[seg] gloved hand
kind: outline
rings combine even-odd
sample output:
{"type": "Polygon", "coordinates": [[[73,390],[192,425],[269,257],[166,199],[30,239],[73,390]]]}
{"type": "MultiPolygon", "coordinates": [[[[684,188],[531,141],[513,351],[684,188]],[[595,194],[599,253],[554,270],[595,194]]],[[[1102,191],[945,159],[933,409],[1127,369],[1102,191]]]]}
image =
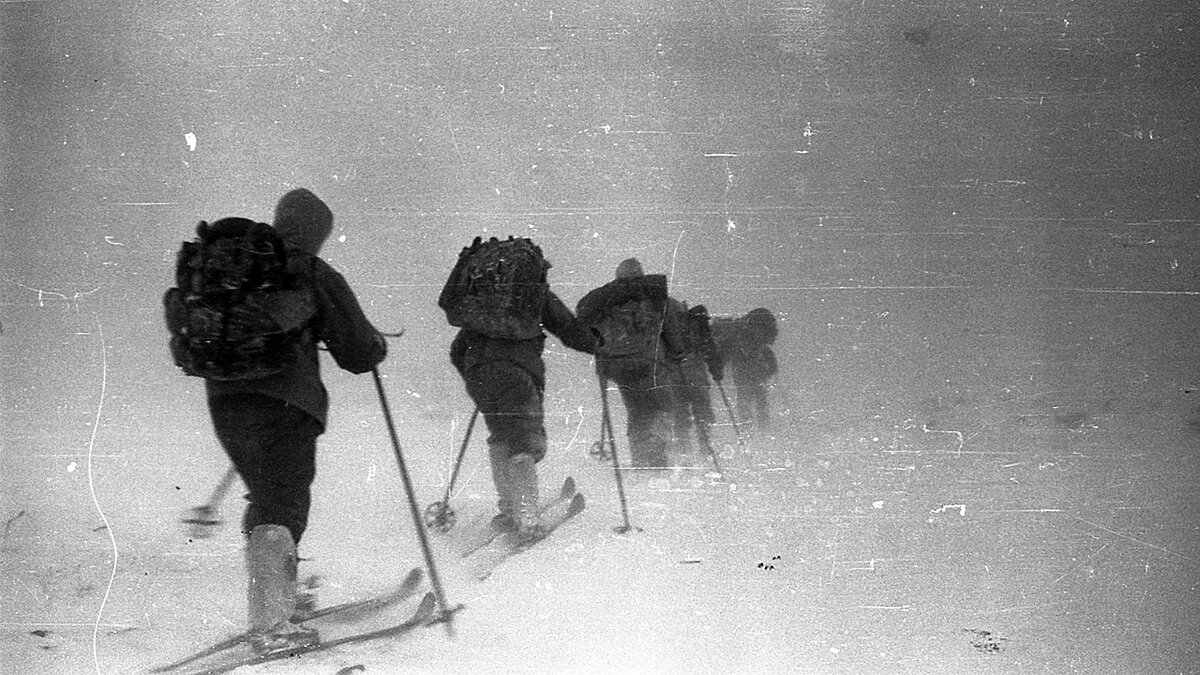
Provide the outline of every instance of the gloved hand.
{"type": "Polygon", "coordinates": [[[388,345],[385,336],[380,332],[376,332],[375,336],[376,340],[377,350],[382,354],[380,361],[385,360],[388,353],[388,345]]]}

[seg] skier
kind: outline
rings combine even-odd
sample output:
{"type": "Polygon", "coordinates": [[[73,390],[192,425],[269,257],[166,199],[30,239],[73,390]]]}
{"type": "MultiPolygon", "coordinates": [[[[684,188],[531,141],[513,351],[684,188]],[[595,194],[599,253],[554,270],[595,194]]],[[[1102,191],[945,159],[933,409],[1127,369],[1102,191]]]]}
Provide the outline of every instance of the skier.
{"type": "Polygon", "coordinates": [[[717,319],[712,326],[714,338],[719,352],[732,371],[733,379],[737,392],[737,417],[744,421],[756,420],[758,428],[766,431],[770,425],[770,409],[766,385],[778,372],[777,359],[772,348],[778,332],[775,316],[767,308],[756,308],[742,317],[735,319],[725,318],[717,319]]]}
{"type": "Polygon", "coordinates": [[[724,360],[713,340],[707,308],[703,304],[686,309],[683,321],[684,355],[677,365],[679,377],[674,390],[674,438],[677,450],[682,457],[691,456],[693,449],[691,434],[693,427],[704,452],[711,454],[716,453],[711,441],[710,429],[715,419],[710,396],[710,378],[719,383],[723,380],[724,360]]]}
{"type": "Polygon", "coordinates": [[[537,463],[545,457],[547,446],[543,407],[546,368],[542,357],[547,329],[568,347],[587,354],[595,353],[597,337],[580,324],[567,306],[549,289],[545,274],[550,265],[528,239],[481,241],[478,237],[471,247],[464,248],[439,300],[451,324],[461,328],[451,344],[450,361],[462,378],[468,394],[483,415],[489,434],[487,442],[499,513],[491,523],[495,530],[515,534],[519,539],[536,538],[545,531],[539,516],[537,463]]]}
{"type": "Polygon", "coordinates": [[[369,371],[386,357],[387,347],[383,336],[367,319],[344,277],[316,254],[332,231],[333,214],[325,203],[307,189],[295,189],[282,196],[275,210],[273,227],[287,248],[287,267],[310,287],[317,311],[305,330],[295,363],[277,374],[250,380],[206,380],[207,398],[215,433],[249,491],[241,527],[247,538],[245,555],[248,578],[248,618],[251,646],[261,654],[319,642],[316,630],[290,621],[297,604],[297,548],[307,526],[315,469],[316,441],[327,425],[328,397],[319,372],[317,345],[323,341],[339,367],[357,375],[369,371]]]}
{"type": "Polygon", "coordinates": [[[645,468],[664,468],[669,466],[667,453],[671,432],[673,408],[671,386],[678,377],[677,363],[683,358],[684,348],[680,325],[683,304],[668,297],[665,275],[646,275],[637,258],[629,258],[618,264],[614,280],[590,292],[580,302],[576,310],[580,321],[594,328],[603,338],[603,347],[597,351],[597,370],[602,382],[616,381],[627,412],[627,430],[633,466],[645,468]]]}

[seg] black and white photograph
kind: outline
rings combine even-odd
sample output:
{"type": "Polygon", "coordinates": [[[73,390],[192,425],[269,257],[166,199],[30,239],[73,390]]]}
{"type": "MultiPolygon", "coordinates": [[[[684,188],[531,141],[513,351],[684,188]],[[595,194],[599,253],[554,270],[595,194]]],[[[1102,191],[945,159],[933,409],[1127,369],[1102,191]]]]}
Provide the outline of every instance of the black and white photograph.
{"type": "Polygon", "coordinates": [[[1200,674],[1200,15],[1187,0],[509,0],[107,0],[0,0],[0,672],[35,675],[586,674],[1200,674]]]}

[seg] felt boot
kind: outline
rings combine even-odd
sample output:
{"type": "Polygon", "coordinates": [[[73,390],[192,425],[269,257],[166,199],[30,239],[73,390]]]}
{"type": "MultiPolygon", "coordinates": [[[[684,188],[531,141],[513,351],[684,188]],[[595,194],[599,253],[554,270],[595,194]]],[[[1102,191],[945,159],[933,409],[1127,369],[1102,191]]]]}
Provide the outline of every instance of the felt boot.
{"type": "Polygon", "coordinates": [[[315,629],[291,622],[291,618],[296,610],[297,598],[297,556],[295,543],[287,528],[279,525],[267,524],[255,527],[248,539],[246,550],[246,562],[249,580],[248,589],[248,620],[251,646],[260,654],[285,650],[292,647],[314,644],[320,640],[315,629]]]}
{"type": "Polygon", "coordinates": [[[544,534],[545,528],[540,519],[538,501],[538,479],[535,460],[531,455],[522,453],[512,457],[509,462],[508,475],[512,498],[514,505],[513,515],[518,533],[524,537],[536,537],[544,534]]]}
{"type": "Polygon", "coordinates": [[[506,532],[515,531],[517,527],[515,515],[516,504],[514,499],[510,475],[510,454],[509,445],[502,443],[489,443],[489,454],[493,478],[498,498],[497,502],[498,514],[491,520],[491,526],[495,531],[506,532]]]}

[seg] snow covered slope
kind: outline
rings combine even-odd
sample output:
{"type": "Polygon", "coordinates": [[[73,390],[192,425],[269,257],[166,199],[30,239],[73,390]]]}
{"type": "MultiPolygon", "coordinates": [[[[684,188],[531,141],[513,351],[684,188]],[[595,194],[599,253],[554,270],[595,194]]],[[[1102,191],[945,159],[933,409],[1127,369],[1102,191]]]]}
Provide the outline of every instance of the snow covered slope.
{"type": "MultiPolygon", "coordinates": [[[[441,496],[471,408],[446,356],[452,334],[435,300],[456,254],[477,235],[531,235],[548,254],[552,287],[571,306],[631,255],[670,278],[673,295],[723,316],[765,305],[781,318],[774,426],[739,445],[728,423],[718,429],[726,474],[627,475],[632,532],[625,534],[611,469],[588,456],[601,412],[591,363],[548,340],[547,426],[552,448],[539,470],[550,491],[571,474],[590,501],[582,517],[480,583],[453,550],[492,515],[494,498],[478,429],[454,501],[459,529],[433,540],[450,601],[463,604],[453,640],[441,629],[259,668],[260,673],[612,673],[1183,673],[1200,664],[1200,354],[1200,257],[1196,15],[1182,2],[927,2],[676,3],[600,2],[446,3],[222,2],[0,2],[4,158],[0,172],[0,672],[43,674],[142,673],[241,628],[245,617],[238,488],[221,504],[226,526],[214,539],[189,541],[178,517],[205,499],[227,466],[210,428],[201,384],[170,364],[160,308],[178,246],[199,220],[235,215],[264,219],[283,192],[304,185],[329,202],[337,221],[324,255],[349,279],[376,325],[405,332],[381,368],[421,507],[441,496]]],[[[323,576],[322,603],[365,597],[388,588],[421,560],[373,385],[325,364],[333,416],[322,442],[303,572],[323,576]]]]}

